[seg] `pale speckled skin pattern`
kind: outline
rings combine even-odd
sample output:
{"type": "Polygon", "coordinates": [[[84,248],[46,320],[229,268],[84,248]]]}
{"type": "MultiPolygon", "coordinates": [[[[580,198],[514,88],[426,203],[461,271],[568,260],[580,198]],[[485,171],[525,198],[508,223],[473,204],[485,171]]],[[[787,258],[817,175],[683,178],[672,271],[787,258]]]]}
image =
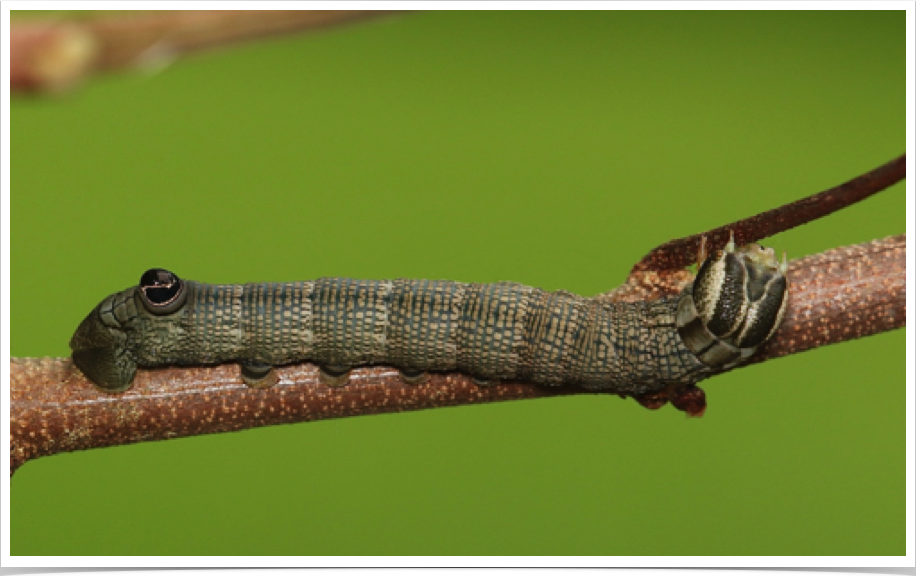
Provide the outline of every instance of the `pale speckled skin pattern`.
{"type": "MultiPolygon", "coordinates": [[[[156,317],[145,310],[134,287],[106,298],[84,322],[94,324],[93,313],[107,326],[106,342],[117,341],[121,363],[143,367],[217,363],[231,361],[277,365],[303,361],[345,367],[384,363],[411,370],[459,370],[484,380],[519,379],[546,385],[573,384],[590,389],[635,394],[661,389],[672,383],[695,383],[715,371],[698,360],[683,343],[674,324],[679,297],[631,303],[581,297],[564,291],[549,292],[515,283],[476,284],[404,279],[371,281],[342,278],[323,278],[308,282],[211,285],[184,280],[188,302],[174,314],[156,317]]],[[[73,340],[90,331],[81,326],[73,340]]]]}

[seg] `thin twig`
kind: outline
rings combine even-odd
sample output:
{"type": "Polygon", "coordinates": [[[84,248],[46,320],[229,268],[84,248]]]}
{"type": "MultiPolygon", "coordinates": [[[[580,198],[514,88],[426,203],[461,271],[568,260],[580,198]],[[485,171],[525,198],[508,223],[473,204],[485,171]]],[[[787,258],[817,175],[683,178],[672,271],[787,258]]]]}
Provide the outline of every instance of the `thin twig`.
{"type": "Polygon", "coordinates": [[[657,247],[634,266],[630,276],[649,271],[661,272],[671,270],[680,270],[694,262],[703,236],[710,246],[724,246],[733,232],[736,244],[740,245],[757,241],[825,216],[869,197],[904,179],[906,174],[906,156],[903,155],[869,172],[838,186],[765,212],[701,233],[668,242],[657,247]]]}
{"type": "MultiPolygon", "coordinates": [[[[394,368],[374,367],[354,370],[347,386],[333,389],[322,383],[315,365],[305,363],[279,368],[279,384],[266,390],[248,388],[240,381],[238,364],[228,364],[214,367],[172,368],[139,371],[130,391],[116,395],[99,392],[66,358],[14,358],[11,363],[11,473],[29,459],[61,452],[244,429],[275,424],[550,396],[588,393],[580,389],[568,387],[545,387],[519,382],[507,382],[487,387],[477,386],[471,377],[458,373],[434,374],[429,382],[416,386],[405,385],[394,368]]],[[[775,338],[759,351],[754,361],[767,360],[813,348],[905,326],[905,235],[828,251],[791,262],[791,305],[775,338]]]]}

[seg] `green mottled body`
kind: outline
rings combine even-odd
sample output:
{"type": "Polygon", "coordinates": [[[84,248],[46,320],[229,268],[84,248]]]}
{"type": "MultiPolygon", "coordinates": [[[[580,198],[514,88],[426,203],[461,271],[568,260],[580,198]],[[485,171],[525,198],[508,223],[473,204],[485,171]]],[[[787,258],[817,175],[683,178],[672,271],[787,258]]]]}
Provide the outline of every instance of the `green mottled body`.
{"type": "Polygon", "coordinates": [[[745,360],[776,331],[785,308],[788,292],[786,260],[778,264],[772,251],[752,243],[736,250],[731,242],[704,262],[693,285],[686,287],[679,296],[650,302],[612,302],[605,298],[585,298],[563,291],[549,292],[515,283],[471,284],[457,282],[401,279],[373,281],[329,277],[307,282],[213,285],[184,281],[165,269],[147,269],[138,285],[105,298],[82,322],[71,340],[74,362],[98,387],[115,393],[129,388],[138,367],[240,362],[242,381],[253,387],[270,387],[278,381],[273,366],[303,361],[321,364],[323,380],[330,385],[344,385],[351,367],[384,363],[400,368],[406,383],[420,383],[428,371],[461,371],[476,377],[480,383],[505,379],[527,380],[544,385],[568,384],[642,397],[673,385],[688,385],[745,360]]]}
{"type": "Polygon", "coordinates": [[[673,383],[693,383],[712,371],[681,343],[675,324],[678,297],[651,302],[617,303],[595,298],[585,298],[563,291],[549,292],[515,283],[471,284],[454,282],[403,279],[371,281],[342,278],[323,278],[310,282],[213,285],[185,281],[188,301],[180,311],[167,316],[156,316],[145,312],[133,287],[108,298],[98,308],[104,324],[121,326],[126,339],[122,347],[141,368],[179,364],[206,364],[230,361],[275,365],[304,361],[347,367],[383,363],[411,370],[459,370],[483,379],[521,379],[547,385],[570,384],[616,392],[641,393],[673,383]]]}

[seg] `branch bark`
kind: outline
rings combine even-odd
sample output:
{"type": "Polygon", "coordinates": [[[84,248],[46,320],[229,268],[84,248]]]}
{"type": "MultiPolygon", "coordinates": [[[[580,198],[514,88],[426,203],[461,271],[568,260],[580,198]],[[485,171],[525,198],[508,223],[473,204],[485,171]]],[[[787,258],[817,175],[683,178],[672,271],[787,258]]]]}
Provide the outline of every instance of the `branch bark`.
{"type": "MultiPolygon", "coordinates": [[[[27,460],[54,453],[244,429],[277,424],[500,401],[588,393],[573,387],[543,387],[521,382],[507,382],[487,387],[477,386],[471,377],[458,373],[434,374],[426,384],[415,386],[403,384],[396,369],[385,367],[355,369],[347,386],[338,389],[323,385],[315,365],[301,364],[278,368],[279,384],[267,390],[253,389],[241,383],[238,364],[205,367],[140,370],[130,391],[116,395],[100,392],[73,366],[69,358],[14,358],[11,362],[11,474],[27,460]]],[[[791,262],[791,302],[782,325],[772,340],[759,350],[752,362],[768,360],[825,345],[905,326],[906,251],[904,235],[836,249],[791,262]]]]}
{"type": "Polygon", "coordinates": [[[180,10],[176,11],[143,11],[82,21],[13,21],[10,34],[10,87],[12,92],[57,92],[70,88],[93,73],[108,72],[132,67],[159,66],[181,56],[195,52],[258,38],[305,31],[389,14],[393,11],[327,10],[180,10]]]}

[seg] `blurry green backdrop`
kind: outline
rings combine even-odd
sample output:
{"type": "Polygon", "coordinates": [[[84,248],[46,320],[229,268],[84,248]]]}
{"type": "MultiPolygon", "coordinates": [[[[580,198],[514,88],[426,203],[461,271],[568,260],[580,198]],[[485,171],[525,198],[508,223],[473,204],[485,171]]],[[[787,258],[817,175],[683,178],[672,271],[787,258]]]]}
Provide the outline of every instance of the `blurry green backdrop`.
{"type": "MultiPolygon", "coordinates": [[[[15,99],[12,104],[12,356],[64,356],[76,324],[105,295],[133,284],[147,267],[167,267],[183,277],[217,283],[302,280],[321,276],[420,277],[480,282],[508,280],[592,296],[622,283],[631,265],[658,243],[716,226],[830,187],[890,160],[905,151],[905,12],[727,12],[423,12],[241,46],[179,61],[158,74],[128,73],[99,77],[65,98],[15,99]]],[[[746,368],[706,382],[709,409],[703,419],[689,419],[669,406],[654,413],[611,395],[559,398],[317,422],[52,456],[28,463],[11,479],[11,547],[15,555],[901,555],[905,553],[905,401],[904,330],[746,368]]],[[[766,242],[794,257],[905,231],[904,186],[898,185],[874,199],[766,242]]]]}

